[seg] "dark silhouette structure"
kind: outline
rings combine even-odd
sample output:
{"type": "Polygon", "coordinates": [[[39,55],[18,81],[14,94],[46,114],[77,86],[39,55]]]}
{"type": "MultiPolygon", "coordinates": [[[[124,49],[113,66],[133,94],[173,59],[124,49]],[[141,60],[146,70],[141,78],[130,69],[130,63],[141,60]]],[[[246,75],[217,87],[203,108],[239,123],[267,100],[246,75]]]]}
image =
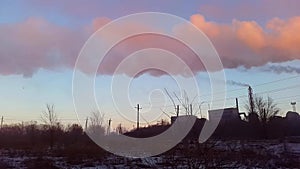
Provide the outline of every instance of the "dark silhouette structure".
{"type": "MultiPolygon", "coordinates": [[[[218,126],[213,135],[212,138],[225,139],[283,139],[284,137],[295,136],[300,136],[300,117],[298,113],[294,112],[288,112],[285,117],[276,116],[272,116],[266,123],[262,123],[257,113],[250,113],[244,121],[241,117],[245,113],[240,113],[237,107],[234,108],[229,108],[214,110],[209,110],[209,120],[203,118],[197,119],[193,127],[189,133],[184,140],[197,140],[205,122],[213,120],[215,112],[223,111],[221,119],[218,126]]],[[[138,130],[132,130],[124,134],[133,137],[139,137],[143,138],[157,135],[165,131],[175,122],[178,117],[173,115],[171,118],[171,124],[159,125],[155,125],[142,128],[138,130]]]]}

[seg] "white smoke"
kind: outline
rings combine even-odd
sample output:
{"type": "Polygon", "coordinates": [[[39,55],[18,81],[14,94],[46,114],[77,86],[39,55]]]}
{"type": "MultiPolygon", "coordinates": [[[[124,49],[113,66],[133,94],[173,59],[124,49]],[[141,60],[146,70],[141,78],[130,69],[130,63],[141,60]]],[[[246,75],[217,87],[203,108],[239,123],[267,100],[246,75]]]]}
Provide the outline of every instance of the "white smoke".
{"type": "Polygon", "coordinates": [[[295,73],[300,74],[300,67],[287,66],[275,65],[270,65],[268,66],[262,67],[261,71],[262,70],[268,72],[273,72],[278,74],[285,73],[295,73]]]}
{"type": "Polygon", "coordinates": [[[227,83],[229,85],[236,86],[249,87],[250,85],[245,83],[233,81],[234,80],[228,80],[227,83]]]}

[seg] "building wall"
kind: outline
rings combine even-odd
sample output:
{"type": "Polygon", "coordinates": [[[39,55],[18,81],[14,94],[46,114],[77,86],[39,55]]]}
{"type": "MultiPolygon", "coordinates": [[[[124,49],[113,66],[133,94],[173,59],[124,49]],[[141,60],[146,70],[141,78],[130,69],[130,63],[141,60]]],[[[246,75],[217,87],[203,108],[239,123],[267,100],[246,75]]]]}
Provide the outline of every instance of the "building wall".
{"type": "Polygon", "coordinates": [[[216,119],[221,118],[221,120],[229,121],[234,120],[240,120],[240,118],[239,113],[237,108],[225,108],[225,109],[209,110],[208,112],[209,116],[209,120],[211,121],[218,120],[216,119]]]}

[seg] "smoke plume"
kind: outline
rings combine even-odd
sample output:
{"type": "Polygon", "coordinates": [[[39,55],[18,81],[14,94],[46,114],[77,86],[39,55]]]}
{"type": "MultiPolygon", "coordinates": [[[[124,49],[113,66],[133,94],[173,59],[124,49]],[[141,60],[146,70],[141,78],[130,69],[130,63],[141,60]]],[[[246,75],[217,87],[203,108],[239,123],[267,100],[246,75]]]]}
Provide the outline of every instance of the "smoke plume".
{"type": "Polygon", "coordinates": [[[274,65],[270,65],[270,66],[263,67],[262,70],[264,71],[278,73],[278,74],[283,73],[295,73],[300,74],[300,69],[299,67],[287,66],[274,65]]]}
{"type": "Polygon", "coordinates": [[[237,86],[245,87],[249,87],[250,85],[245,83],[233,81],[234,80],[228,80],[227,83],[228,85],[237,86]]]}

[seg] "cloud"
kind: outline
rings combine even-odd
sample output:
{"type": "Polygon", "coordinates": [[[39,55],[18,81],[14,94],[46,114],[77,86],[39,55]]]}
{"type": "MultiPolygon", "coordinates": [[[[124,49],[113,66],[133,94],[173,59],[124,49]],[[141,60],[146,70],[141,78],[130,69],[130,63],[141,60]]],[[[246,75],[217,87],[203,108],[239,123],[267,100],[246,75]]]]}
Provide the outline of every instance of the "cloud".
{"type": "Polygon", "coordinates": [[[31,77],[39,68],[52,69],[58,69],[68,67],[72,67],[82,44],[82,38],[80,33],[52,24],[42,19],[35,18],[31,18],[21,23],[6,25],[0,25],[0,38],[1,36],[0,45],[0,73],[4,75],[16,74],[20,74],[26,77],[31,77]]]}
{"type": "MultiPolygon", "coordinates": [[[[42,68],[51,70],[64,69],[73,69],[75,61],[84,43],[93,32],[112,20],[108,18],[104,17],[94,18],[93,22],[80,29],[73,29],[57,25],[40,18],[31,18],[21,23],[0,25],[0,74],[4,75],[19,74],[28,77],[32,76],[35,72],[42,68]]],[[[221,58],[224,68],[232,68],[243,67],[247,68],[262,66],[268,63],[278,63],[300,59],[300,34],[298,33],[300,29],[300,17],[293,17],[285,20],[278,18],[274,18],[269,21],[263,26],[254,21],[244,21],[234,20],[229,24],[207,21],[203,15],[198,14],[191,16],[190,21],[197,27],[207,34],[215,46],[221,58]]],[[[112,75],[119,64],[129,55],[138,50],[149,48],[160,48],[171,52],[177,55],[194,73],[205,71],[205,68],[200,60],[190,49],[180,42],[168,37],[150,34],[149,35],[131,37],[117,44],[107,55],[98,74],[103,74],[112,75]]],[[[138,60],[138,64],[143,65],[150,63],[158,63],[168,65],[169,69],[175,74],[181,74],[178,70],[178,64],[175,60],[149,56],[138,60]]],[[[130,30],[148,27],[150,25],[132,23],[122,28],[122,33],[130,30]]],[[[142,71],[155,76],[164,75],[164,71],[152,70],[142,71]]],[[[128,65],[128,72],[123,72],[130,76],[134,76],[132,73],[134,68],[128,65]]],[[[109,40],[109,37],[119,32],[113,30],[103,39],[109,40]]],[[[131,62],[133,66],[137,61],[132,60],[131,62]]],[[[174,33],[181,30],[174,28],[174,33]]]]}
{"type": "Polygon", "coordinates": [[[79,30],[63,27],[49,22],[41,18],[30,18],[21,23],[11,24],[0,24],[0,74],[5,75],[9,75],[13,74],[22,75],[25,77],[30,77],[41,68],[50,70],[69,69],[73,69],[77,57],[82,47],[89,36],[95,31],[110,21],[108,18],[100,17],[102,18],[97,18],[89,25],[79,30]]]}
{"type": "MultiPolygon", "coordinates": [[[[137,77],[142,74],[149,74],[153,76],[161,76],[166,74],[165,70],[168,70],[168,73],[175,75],[184,75],[183,73],[189,68],[195,73],[206,70],[196,54],[185,45],[181,42],[172,38],[166,36],[154,34],[149,33],[141,35],[133,36],[123,40],[114,46],[106,55],[100,66],[98,73],[101,74],[111,75],[115,73],[116,69],[120,66],[122,66],[124,72],[117,72],[122,73],[132,77],[134,76],[137,77]],[[174,54],[174,57],[172,57],[168,54],[164,52],[151,51],[147,53],[140,54],[139,56],[135,56],[127,57],[136,52],[145,49],[152,49],[161,49],[169,52],[174,54]],[[141,71],[138,76],[135,74],[137,69],[141,71]],[[122,64],[126,64],[128,66],[121,65],[122,64]],[[147,68],[146,70],[142,70],[143,68],[147,68]],[[158,70],[160,68],[163,70],[158,70]],[[133,57],[134,59],[130,58],[133,57]]],[[[125,32],[130,29],[140,29],[137,27],[142,27],[142,25],[137,25],[133,27],[132,25],[128,25],[128,27],[124,27],[121,29],[125,32]]],[[[100,37],[109,40],[109,37],[117,34],[114,30],[105,37],[100,37]]],[[[85,66],[87,68],[85,72],[90,72],[89,68],[92,67],[84,65],[80,67],[85,70],[85,66]]]]}
{"type": "Polygon", "coordinates": [[[106,17],[97,17],[99,18],[95,18],[92,22],[92,24],[88,26],[87,31],[92,33],[96,31],[102,27],[106,24],[112,21],[110,20],[112,19],[110,19],[106,17]]]}
{"type": "Polygon", "coordinates": [[[281,73],[295,73],[300,74],[300,68],[298,67],[289,66],[273,65],[267,65],[269,66],[265,66],[260,69],[260,70],[268,72],[272,72],[280,74],[281,73]]]}
{"type": "MultiPolygon", "coordinates": [[[[198,14],[191,16],[190,21],[210,38],[215,46],[222,60],[224,68],[235,68],[242,67],[249,68],[262,66],[268,63],[277,63],[300,59],[300,50],[297,44],[300,44],[300,36],[296,33],[300,28],[300,17],[294,17],[287,20],[282,20],[278,18],[272,19],[263,27],[254,21],[245,21],[233,20],[231,24],[221,24],[214,22],[207,21],[203,15],[198,14]]],[[[205,68],[199,59],[190,49],[180,42],[168,37],[150,34],[146,35],[130,37],[113,47],[104,60],[100,69],[99,73],[111,75],[122,61],[128,56],[136,51],[148,48],[157,48],[166,50],[172,52],[185,62],[186,66],[190,68],[194,74],[205,70],[205,68]]],[[[134,76],[133,71],[141,65],[146,65],[152,63],[158,63],[167,65],[173,74],[181,74],[178,71],[178,65],[175,60],[165,59],[163,55],[160,57],[150,56],[141,59],[131,60],[131,62],[127,62],[128,66],[124,73],[130,76],[134,76]]],[[[177,25],[173,30],[175,34],[184,32],[183,36],[188,36],[190,39],[195,37],[189,34],[189,31],[184,30],[184,25],[177,25]]],[[[132,29],[138,29],[146,25],[140,25],[132,24],[122,28],[122,33],[132,29]]],[[[154,76],[160,76],[165,74],[165,72],[150,69],[142,73],[148,73],[154,76]]],[[[116,34],[117,31],[113,31],[106,37],[108,41],[111,35],[116,34]]]]}
{"type": "Polygon", "coordinates": [[[215,46],[220,56],[225,68],[235,68],[241,66],[248,68],[256,66],[262,66],[270,62],[273,63],[278,63],[300,59],[300,49],[298,44],[300,44],[300,34],[296,34],[300,29],[300,17],[295,17],[285,20],[275,18],[271,20],[263,27],[254,21],[245,21],[233,20],[231,24],[220,24],[213,22],[206,21],[204,16],[198,14],[191,17],[191,22],[205,33],[207,34],[215,46]]]}

